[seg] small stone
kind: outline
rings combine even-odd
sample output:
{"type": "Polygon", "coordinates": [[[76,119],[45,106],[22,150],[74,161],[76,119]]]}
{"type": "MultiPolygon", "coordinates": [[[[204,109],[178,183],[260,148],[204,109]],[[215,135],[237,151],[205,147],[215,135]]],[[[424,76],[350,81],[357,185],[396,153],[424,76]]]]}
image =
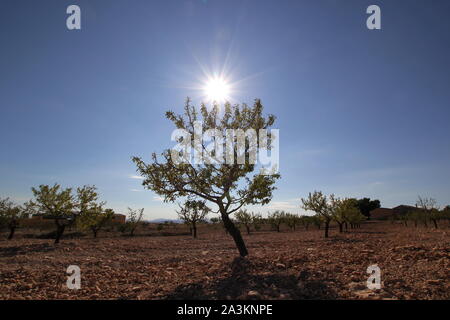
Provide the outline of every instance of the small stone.
{"type": "Polygon", "coordinates": [[[259,292],[254,290],[252,290],[248,292],[247,295],[249,297],[255,298],[259,298],[261,296],[259,292]]]}

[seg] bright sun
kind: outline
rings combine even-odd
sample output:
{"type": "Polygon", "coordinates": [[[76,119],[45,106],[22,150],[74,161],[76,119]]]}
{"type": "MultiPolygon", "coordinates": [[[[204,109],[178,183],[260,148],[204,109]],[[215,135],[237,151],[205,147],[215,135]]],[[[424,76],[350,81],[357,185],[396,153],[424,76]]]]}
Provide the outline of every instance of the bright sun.
{"type": "Polygon", "coordinates": [[[207,98],[210,102],[214,102],[222,103],[230,99],[229,95],[230,93],[230,87],[226,80],[218,77],[218,78],[210,78],[204,87],[204,92],[207,98]]]}

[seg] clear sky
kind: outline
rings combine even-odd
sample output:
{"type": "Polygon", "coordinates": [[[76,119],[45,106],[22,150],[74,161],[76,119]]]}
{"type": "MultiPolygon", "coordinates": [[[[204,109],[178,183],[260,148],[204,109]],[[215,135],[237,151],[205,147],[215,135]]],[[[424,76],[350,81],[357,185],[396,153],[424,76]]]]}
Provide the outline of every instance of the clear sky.
{"type": "Polygon", "coordinates": [[[299,198],[316,189],[343,196],[379,198],[385,207],[414,203],[418,195],[435,197],[441,205],[450,204],[450,1],[411,0],[407,1],[353,0],[249,0],[245,1],[229,0],[84,0],[0,0],[0,197],[8,196],[20,202],[31,198],[31,186],[58,182],[64,186],[95,184],[110,207],[123,212],[127,206],[145,208],[146,218],[176,218],[173,207],[164,203],[152,192],[143,190],[130,157],[136,155],[149,159],[150,154],[173,146],[170,137],[173,127],[164,117],[165,110],[182,111],[185,97],[190,95],[197,105],[202,93],[195,89],[207,74],[225,72],[234,85],[232,97],[235,102],[252,102],[254,98],[261,98],[267,112],[277,115],[276,128],[280,129],[280,169],[282,177],[272,203],[264,209],[285,209],[295,213],[301,212],[299,198]],[[66,27],[66,7],[75,3],[81,7],[81,30],[69,31],[66,27]],[[382,13],[382,30],[368,30],[366,8],[372,4],[380,5],[382,13]]]}

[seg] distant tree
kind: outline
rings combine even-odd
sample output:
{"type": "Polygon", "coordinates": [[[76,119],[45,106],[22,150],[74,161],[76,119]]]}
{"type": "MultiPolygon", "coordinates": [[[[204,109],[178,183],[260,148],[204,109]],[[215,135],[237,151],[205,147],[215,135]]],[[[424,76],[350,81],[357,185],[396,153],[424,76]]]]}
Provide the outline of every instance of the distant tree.
{"type": "Polygon", "coordinates": [[[418,222],[422,220],[422,218],[423,214],[419,211],[417,210],[415,210],[408,212],[407,215],[406,214],[407,220],[412,221],[414,222],[414,226],[417,227],[418,227],[418,222]]]}
{"type": "Polygon", "coordinates": [[[268,221],[271,226],[278,232],[280,232],[280,226],[284,223],[286,218],[286,213],[283,211],[277,210],[272,213],[268,215],[268,221]]]}
{"type": "Polygon", "coordinates": [[[339,228],[339,232],[342,233],[343,231],[343,227],[345,223],[348,219],[348,212],[349,206],[350,206],[348,201],[342,200],[338,198],[334,198],[336,199],[333,199],[335,207],[336,207],[334,211],[332,214],[333,220],[337,223],[339,228]]]}
{"type": "Polygon", "coordinates": [[[80,229],[90,230],[93,234],[93,238],[97,238],[98,233],[107,223],[111,221],[114,216],[114,211],[111,209],[104,209],[100,206],[95,206],[97,207],[92,207],[85,211],[77,217],[77,224],[80,229]]]}
{"type": "Polygon", "coordinates": [[[111,209],[103,209],[103,206],[107,203],[103,202],[99,202],[98,197],[97,188],[94,186],[87,186],[89,185],[77,188],[76,201],[76,206],[79,211],[76,218],[77,224],[80,229],[88,230],[92,231],[94,238],[96,238],[98,233],[101,229],[107,222],[111,221],[114,215],[114,211],[111,209]]]}
{"type": "Polygon", "coordinates": [[[350,224],[352,229],[358,226],[362,221],[366,219],[366,216],[362,215],[357,205],[357,200],[350,198],[343,198],[345,199],[333,198],[334,203],[333,218],[339,226],[339,232],[342,234],[344,225],[350,224]]]}
{"type": "Polygon", "coordinates": [[[325,238],[328,238],[329,234],[329,227],[331,220],[332,222],[334,212],[336,208],[335,196],[333,194],[328,197],[324,195],[321,191],[314,191],[314,193],[309,193],[308,198],[304,199],[303,197],[301,200],[303,205],[303,209],[308,210],[315,212],[317,216],[323,220],[325,224],[325,238]]]}
{"type": "Polygon", "coordinates": [[[299,223],[306,229],[304,230],[308,230],[309,226],[312,222],[312,217],[310,216],[305,215],[301,215],[299,218],[299,223]]]}
{"type": "Polygon", "coordinates": [[[379,200],[370,200],[370,198],[363,198],[358,200],[357,199],[357,204],[358,208],[362,214],[366,216],[369,220],[370,218],[370,212],[373,210],[381,207],[381,204],[379,200]]]}
{"type": "MultiPolygon", "coordinates": [[[[173,202],[178,198],[190,195],[207,201],[216,205],[226,229],[233,238],[241,256],[246,256],[248,252],[241,234],[229,216],[246,205],[259,204],[263,205],[269,203],[271,199],[275,181],[279,178],[278,174],[267,175],[253,174],[256,165],[245,160],[245,164],[238,164],[238,151],[233,149],[232,156],[234,161],[216,164],[213,162],[199,165],[190,163],[177,163],[169,149],[162,153],[162,163],[154,153],[152,163],[148,164],[138,157],[133,157],[133,161],[137,167],[137,171],[144,177],[143,185],[163,197],[165,201],[173,202]]],[[[173,122],[177,129],[188,131],[191,137],[195,136],[194,132],[200,120],[202,121],[200,126],[203,132],[211,129],[227,138],[227,130],[234,129],[246,130],[251,129],[258,133],[260,129],[269,129],[273,124],[276,118],[272,115],[263,117],[263,107],[260,100],[255,100],[254,106],[250,107],[244,104],[240,106],[227,103],[220,109],[218,105],[208,108],[203,103],[199,111],[193,106],[187,98],[183,115],[178,115],[170,111],[166,113],[166,117],[173,122]]],[[[205,145],[195,146],[197,152],[210,154],[205,145]]],[[[248,151],[251,146],[246,146],[244,151],[248,151]]],[[[269,142],[266,149],[272,149],[269,142]]],[[[236,135],[232,140],[237,141],[236,135]]]]}
{"type": "Polygon", "coordinates": [[[128,215],[126,223],[126,230],[130,232],[130,236],[134,236],[135,231],[137,227],[141,221],[143,217],[144,208],[140,209],[133,210],[133,209],[128,207],[128,215]]]}
{"type": "Polygon", "coordinates": [[[179,205],[180,209],[181,210],[177,211],[179,218],[185,222],[186,224],[190,225],[192,231],[191,232],[194,238],[197,238],[197,224],[205,219],[207,215],[210,210],[206,205],[206,201],[196,200],[186,200],[183,205],[179,205]]]}
{"type": "Polygon", "coordinates": [[[450,205],[447,205],[442,211],[442,219],[449,221],[450,219],[450,205]]]}
{"type": "Polygon", "coordinates": [[[346,222],[350,225],[351,229],[358,228],[360,227],[361,222],[367,220],[367,217],[361,213],[359,209],[356,207],[350,206],[346,214],[346,222]]]}
{"type": "Polygon", "coordinates": [[[257,213],[255,215],[252,211],[251,216],[252,220],[252,224],[254,228],[255,231],[259,231],[261,227],[261,226],[264,222],[264,219],[263,219],[261,214],[257,213]]]}
{"type": "Polygon", "coordinates": [[[316,214],[316,215],[310,217],[310,220],[313,225],[319,230],[320,230],[324,221],[324,220],[321,216],[316,214]]]}
{"type": "Polygon", "coordinates": [[[235,213],[235,217],[239,224],[243,224],[246,229],[248,235],[250,235],[250,228],[252,224],[253,221],[252,216],[246,209],[241,209],[235,213]]]}
{"type": "Polygon", "coordinates": [[[29,202],[30,207],[34,210],[41,213],[46,217],[54,220],[57,229],[55,239],[55,244],[59,242],[63,234],[66,227],[71,225],[75,222],[76,214],[75,210],[77,205],[74,197],[72,194],[72,188],[62,189],[59,184],[52,185],[54,186],[41,185],[37,188],[32,188],[34,199],[29,202]]]}
{"type": "Polygon", "coordinates": [[[3,198],[5,199],[0,198],[0,226],[6,226],[9,230],[9,234],[7,239],[9,240],[13,239],[14,234],[16,229],[19,225],[19,220],[28,217],[28,214],[24,208],[20,206],[9,200],[9,198],[3,198]]]}
{"type": "Polygon", "coordinates": [[[210,222],[212,223],[214,229],[217,229],[218,226],[222,224],[220,217],[212,217],[214,218],[210,218],[210,222]]]}
{"type": "Polygon", "coordinates": [[[292,230],[295,231],[298,224],[300,224],[300,218],[298,215],[289,213],[286,213],[285,220],[286,225],[292,230]]]}
{"type": "Polygon", "coordinates": [[[438,221],[441,219],[442,215],[437,205],[437,201],[435,199],[431,198],[423,197],[419,196],[417,201],[416,203],[416,207],[423,213],[427,216],[427,218],[433,222],[435,229],[439,228],[438,227],[438,221]]]}
{"type": "Polygon", "coordinates": [[[210,222],[215,225],[220,223],[220,218],[218,217],[212,217],[211,219],[210,217],[210,222]]]}

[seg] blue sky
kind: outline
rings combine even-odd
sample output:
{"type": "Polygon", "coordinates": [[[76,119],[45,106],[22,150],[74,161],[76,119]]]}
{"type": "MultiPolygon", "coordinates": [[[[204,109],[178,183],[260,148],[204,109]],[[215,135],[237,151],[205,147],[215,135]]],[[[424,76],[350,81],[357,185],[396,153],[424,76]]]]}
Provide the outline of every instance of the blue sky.
{"type": "Polygon", "coordinates": [[[173,127],[164,117],[165,110],[181,111],[186,96],[191,96],[196,104],[202,99],[200,93],[194,89],[204,78],[204,69],[211,73],[225,71],[235,85],[233,95],[234,101],[251,103],[254,98],[261,98],[267,112],[278,116],[275,127],[280,129],[280,166],[282,177],[272,203],[260,212],[278,208],[301,213],[299,198],[316,189],[342,196],[379,198],[385,207],[414,203],[418,195],[435,197],[441,205],[450,204],[450,155],[448,126],[450,118],[450,1],[413,1],[317,0],[299,1],[175,0],[154,1],[134,0],[49,1],[1,0],[0,4],[0,132],[1,149],[0,166],[0,197],[8,196],[20,202],[30,198],[32,186],[57,182],[65,186],[95,184],[110,207],[123,212],[127,206],[145,208],[146,218],[176,218],[172,205],[162,203],[156,195],[142,189],[130,156],[137,155],[149,159],[150,154],[173,146],[170,137],[173,127]],[[82,15],[82,30],[70,31],[66,29],[66,8],[71,4],[80,5],[82,15]],[[368,30],[366,8],[377,3],[382,9],[382,30],[368,30]]]}

